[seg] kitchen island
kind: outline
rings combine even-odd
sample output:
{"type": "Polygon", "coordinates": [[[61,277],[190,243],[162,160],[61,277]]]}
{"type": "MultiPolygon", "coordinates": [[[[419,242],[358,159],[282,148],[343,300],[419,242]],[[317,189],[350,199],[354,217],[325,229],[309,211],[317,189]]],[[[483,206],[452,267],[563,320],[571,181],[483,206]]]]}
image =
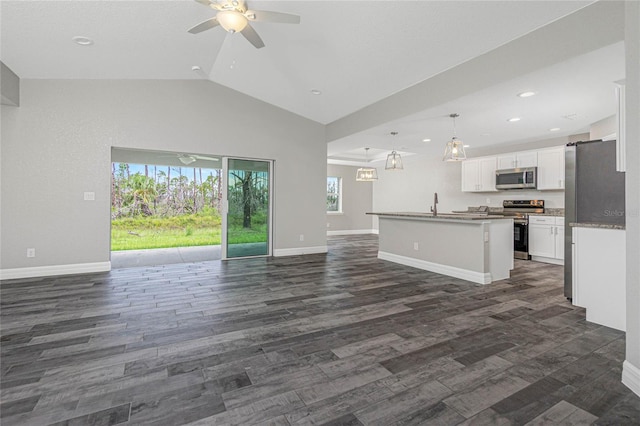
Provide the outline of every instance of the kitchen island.
{"type": "Polygon", "coordinates": [[[487,284],[510,277],[510,272],[513,268],[513,218],[496,215],[484,215],[443,213],[435,216],[431,213],[409,212],[374,212],[366,214],[377,215],[379,219],[379,245],[378,258],[482,284],[487,284]]]}

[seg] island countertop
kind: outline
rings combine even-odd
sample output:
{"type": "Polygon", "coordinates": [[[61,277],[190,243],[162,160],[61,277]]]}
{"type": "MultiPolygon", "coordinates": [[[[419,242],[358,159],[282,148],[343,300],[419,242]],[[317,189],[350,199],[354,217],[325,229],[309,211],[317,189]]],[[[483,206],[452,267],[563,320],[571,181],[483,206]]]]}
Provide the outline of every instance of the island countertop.
{"type": "Polygon", "coordinates": [[[367,212],[366,214],[371,215],[384,216],[386,217],[407,218],[441,220],[481,221],[484,220],[507,219],[512,219],[512,217],[506,217],[502,215],[488,214],[460,213],[439,213],[435,215],[429,212],[367,212]]]}

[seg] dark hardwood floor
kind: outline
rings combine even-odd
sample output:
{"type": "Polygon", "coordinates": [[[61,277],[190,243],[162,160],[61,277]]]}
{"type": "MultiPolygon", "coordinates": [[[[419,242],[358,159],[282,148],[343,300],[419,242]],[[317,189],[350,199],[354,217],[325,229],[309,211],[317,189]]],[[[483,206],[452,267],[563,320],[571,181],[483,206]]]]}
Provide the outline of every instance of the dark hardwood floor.
{"type": "Polygon", "coordinates": [[[5,281],[1,282],[1,425],[181,424],[214,425],[242,424],[411,425],[640,424],[640,399],[620,382],[625,343],[622,332],[586,322],[584,310],[570,305],[562,296],[562,267],[518,260],[511,279],[484,286],[378,260],[376,236],[330,237],[328,255],[209,262],[114,270],[109,273],[5,281]]]}

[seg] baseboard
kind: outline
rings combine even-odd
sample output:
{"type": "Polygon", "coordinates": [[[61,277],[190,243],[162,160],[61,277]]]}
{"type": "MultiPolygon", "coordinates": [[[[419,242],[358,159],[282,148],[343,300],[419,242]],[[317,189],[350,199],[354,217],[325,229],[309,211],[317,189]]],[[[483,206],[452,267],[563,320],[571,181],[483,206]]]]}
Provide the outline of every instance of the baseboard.
{"type": "Polygon", "coordinates": [[[625,360],[623,363],[622,379],[622,383],[632,390],[636,395],[640,396],[640,369],[629,362],[625,360]]]}
{"type": "Polygon", "coordinates": [[[564,260],[537,256],[531,256],[531,260],[534,261],[558,265],[564,265],[564,260]]]}
{"type": "Polygon", "coordinates": [[[327,231],[327,236],[352,235],[373,234],[374,234],[376,230],[370,229],[361,229],[359,230],[345,230],[327,231]]]}
{"type": "Polygon", "coordinates": [[[483,273],[430,262],[423,260],[408,257],[380,251],[377,254],[379,259],[385,260],[437,273],[481,284],[488,284],[492,282],[492,278],[490,273],[483,273]]]}
{"type": "Polygon", "coordinates": [[[30,278],[50,276],[65,275],[101,272],[106,272],[111,270],[111,264],[108,260],[107,262],[101,262],[74,264],[31,267],[7,269],[0,269],[0,280],[30,278]]]}
{"type": "Polygon", "coordinates": [[[328,249],[326,245],[325,246],[307,247],[296,248],[284,249],[274,249],[273,254],[274,257],[291,256],[302,255],[323,253],[327,253],[328,249]]]}

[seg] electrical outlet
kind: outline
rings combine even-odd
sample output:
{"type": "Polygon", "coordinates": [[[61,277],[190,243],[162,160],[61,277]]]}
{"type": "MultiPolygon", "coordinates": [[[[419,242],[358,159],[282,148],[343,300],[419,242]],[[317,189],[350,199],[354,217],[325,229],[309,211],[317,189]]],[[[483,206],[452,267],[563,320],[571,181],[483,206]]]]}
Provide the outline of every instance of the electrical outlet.
{"type": "Polygon", "coordinates": [[[419,250],[419,244],[418,242],[414,242],[413,246],[414,250],[417,250],[415,251],[419,250]]]}
{"type": "Polygon", "coordinates": [[[84,192],[83,197],[84,200],[87,201],[95,201],[95,192],[84,192]]]}
{"type": "Polygon", "coordinates": [[[27,248],[26,252],[26,256],[29,258],[34,258],[36,254],[35,253],[35,248],[27,248]]]}
{"type": "Polygon", "coordinates": [[[486,203],[488,206],[491,202],[490,198],[486,198],[486,203]]]}
{"type": "Polygon", "coordinates": [[[299,241],[302,242],[304,241],[304,234],[300,234],[299,237],[299,241]]]}
{"type": "Polygon", "coordinates": [[[331,227],[330,226],[330,223],[327,223],[327,228],[331,227]]]}

